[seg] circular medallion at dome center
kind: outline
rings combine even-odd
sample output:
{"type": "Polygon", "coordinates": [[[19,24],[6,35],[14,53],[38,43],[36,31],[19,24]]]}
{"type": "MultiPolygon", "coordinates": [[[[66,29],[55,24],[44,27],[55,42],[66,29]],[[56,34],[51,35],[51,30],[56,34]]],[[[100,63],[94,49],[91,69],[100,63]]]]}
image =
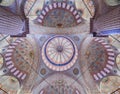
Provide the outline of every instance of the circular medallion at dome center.
{"type": "Polygon", "coordinates": [[[47,40],[43,46],[42,51],[42,58],[45,64],[50,68],[57,71],[61,71],[66,70],[72,66],[73,66],[76,61],[78,53],[77,48],[75,44],[70,38],[63,36],[55,36],[47,40]]]}

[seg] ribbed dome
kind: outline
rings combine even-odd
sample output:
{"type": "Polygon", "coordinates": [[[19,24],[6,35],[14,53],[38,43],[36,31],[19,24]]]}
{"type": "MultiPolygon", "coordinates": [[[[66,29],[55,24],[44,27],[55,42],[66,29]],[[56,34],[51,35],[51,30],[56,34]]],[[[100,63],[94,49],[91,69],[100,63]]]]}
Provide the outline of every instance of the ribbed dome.
{"type": "Polygon", "coordinates": [[[77,48],[75,44],[70,38],[63,36],[54,36],[47,40],[43,46],[42,51],[42,58],[45,64],[51,69],[57,71],[63,71],[68,69],[73,66],[76,62],[78,56],[78,52],[77,48]]]}

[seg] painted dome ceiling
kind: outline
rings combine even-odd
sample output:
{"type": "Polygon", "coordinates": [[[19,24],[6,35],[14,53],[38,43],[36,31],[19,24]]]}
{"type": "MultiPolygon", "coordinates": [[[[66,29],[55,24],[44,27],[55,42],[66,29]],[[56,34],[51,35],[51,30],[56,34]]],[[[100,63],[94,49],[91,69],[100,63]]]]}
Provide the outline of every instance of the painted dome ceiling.
{"type": "Polygon", "coordinates": [[[80,24],[82,20],[80,16],[80,15],[75,7],[68,4],[64,2],[58,2],[45,6],[41,12],[42,13],[38,16],[37,21],[44,26],[53,27],[69,27],[74,26],[80,24]]]}
{"type": "Polygon", "coordinates": [[[30,1],[26,1],[25,7],[25,11],[24,9],[26,16],[27,16],[31,19],[34,20],[34,23],[37,24],[44,26],[51,27],[57,27],[61,28],[68,27],[72,27],[84,22],[84,20],[88,20],[90,18],[94,16],[95,9],[94,4],[92,0],[87,0],[81,1],[83,0],[79,0],[73,1],[75,0],[69,1],[71,0],[65,1],[61,1],[57,2],[59,1],[55,1],[49,0],[44,2],[39,0],[35,1],[36,0],[28,0],[30,1]],[[39,2],[40,4],[40,5],[38,4],[39,2]],[[79,5],[80,4],[82,5],[79,5]],[[88,6],[85,6],[86,5],[88,6]]]}
{"type": "Polygon", "coordinates": [[[8,48],[4,57],[5,57],[5,63],[8,69],[10,70],[11,74],[21,80],[24,80],[25,79],[27,75],[30,71],[29,65],[32,65],[33,57],[33,53],[34,55],[32,45],[25,39],[17,39],[16,41],[10,44],[8,48]]]}
{"type": "MultiPolygon", "coordinates": [[[[82,83],[80,83],[84,80],[80,77],[89,77],[89,80],[93,81],[92,84],[93,85],[97,82],[103,81],[100,84],[101,93],[102,92],[111,92],[117,89],[118,84],[115,82],[116,86],[117,87],[110,87],[111,91],[108,89],[104,89],[102,88],[106,86],[108,87],[112,84],[106,84],[108,83],[104,80],[111,75],[113,70],[116,65],[115,60],[115,53],[113,48],[107,40],[103,38],[104,39],[98,38],[90,38],[88,42],[90,41],[90,45],[89,42],[85,47],[82,43],[84,38],[79,37],[75,36],[74,37],[70,36],[57,35],[55,36],[42,36],[40,37],[36,36],[35,41],[37,37],[40,40],[37,40],[37,44],[31,44],[30,40],[33,41],[32,37],[30,38],[18,38],[7,46],[7,48],[5,52],[5,54],[1,55],[0,60],[2,68],[0,71],[0,75],[2,70],[3,71],[5,75],[10,74],[6,76],[2,76],[0,80],[1,81],[8,79],[4,82],[6,83],[1,83],[1,88],[7,92],[13,92],[13,94],[25,94],[25,92],[27,92],[31,94],[52,94],[52,93],[56,94],[56,92],[60,92],[60,94],[63,94],[63,92],[67,92],[66,93],[70,92],[73,94],[84,94],[88,94],[86,93],[85,92],[86,88],[83,89],[82,83]],[[82,73],[84,73],[82,65],[86,68],[85,66],[87,65],[91,67],[88,70],[90,74],[86,76],[81,76],[82,73]],[[84,46],[84,50],[80,49],[82,48],[77,45],[81,45],[81,44],[84,46]],[[82,54],[86,55],[83,58],[82,54]],[[39,51],[38,48],[42,48],[39,51]],[[39,81],[35,80],[37,79],[41,80],[39,81]],[[10,84],[14,84],[11,87],[10,84]],[[68,75],[63,75],[64,73],[68,75]],[[82,42],[78,41],[82,40],[82,42]],[[35,51],[36,49],[36,53],[34,53],[35,51]],[[85,53],[83,52],[81,51],[85,51],[85,53]],[[4,63],[4,67],[3,65],[2,63],[4,63]],[[78,65],[81,64],[81,66],[78,65]],[[78,79],[78,81],[75,80],[78,79]],[[53,74],[51,73],[54,72],[53,74]],[[73,78],[70,77],[72,76],[73,78]]],[[[114,79],[118,79],[118,77],[113,78],[112,77],[110,81],[115,81],[114,79]]],[[[118,54],[117,59],[119,59],[119,55],[118,54]]],[[[118,64],[119,66],[119,60],[117,60],[118,64]]],[[[86,82],[90,84],[92,82],[86,82]]],[[[86,41],[86,36],[85,39],[86,41]]],[[[5,91],[0,91],[3,92],[5,91]]]]}
{"type": "Polygon", "coordinates": [[[63,36],[56,36],[54,37],[53,37],[49,39],[48,40],[44,45],[42,49],[42,57],[45,64],[51,69],[57,71],[64,71],[72,67],[76,61],[78,56],[78,50],[75,44],[72,40],[67,37],[63,36]]]}
{"type": "Polygon", "coordinates": [[[36,86],[34,86],[33,91],[34,94],[55,94],[59,92],[59,94],[63,94],[63,93],[68,94],[72,93],[70,94],[86,94],[83,87],[73,79],[68,76],[62,74],[58,75],[60,74],[55,74],[58,76],[56,77],[55,75],[51,75],[48,79],[47,77],[47,84],[46,81],[42,81],[41,83],[44,83],[44,86],[41,87],[40,84],[36,84],[36,86]],[[60,77],[61,75],[62,77],[63,78],[60,77]],[[54,78],[54,79],[51,78],[55,77],[54,78]],[[74,83],[74,84],[71,83],[75,82],[74,83]],[[39,89],[39,90],[36,89],[40,88],[39,89]]]}
{"type": "Polygon", "coordinates": [[[65,94],[69,94],[70,91],[71,93],[72,94],[80,94],[80,90],[79,92],[75,87],[71,86],[69,86],[66,84],[68,83],[63,80],[59,80],[52,82],[53,84],[51,87],[50,85],[43,88],[40,92],[40,94],[43,94],[41,93],[46,94],[53,94],[51,93],[55,94],[59,92],[59,94],[63,94],[64,91],[65,94]]]}
{"type": "MultiPolygon", "coordinates": [[[[0,34],[0,94],[105,94],[117,92],[119,94],[120,90],[120,78],[120,40],[120,35],[114,35],[104,36],[97,34],[97,37],[95,37],[91,34],[91,30],[96,31],[96,24],[91,24],[95,22],[94,21],[97,12],[102,11],[107,11],[108,5],[107,0],[106,0],[106,4],[103,0],[0,0],[0,31],[3,34],[0,34]]],[[[100,19],[96,22],[104,21],[100,19]]],[[[109,16],[107,16],[107,20],[109,20],[109,16]]],[[[113,3],[115,1],[108,1],[113,3]]],[[[117,13],[118,13],[119,8],[118,6],[117,13]]],[[[120,24],[116,22],[118,26],[120,24]]]]}
{"type": "Polygon", "coordinates": [[[115,63],[115,55],[113,50],[111,46],[103,40],[98,38],[94,39],[93,40],[90,44],[86,52],[87,58],[86,58],[88,61],[90,68],[89,70],[90,72],[93,76],[95,80],[98,80],[103,78],[103,77],[108,75],[112,69],[115,63]]]}

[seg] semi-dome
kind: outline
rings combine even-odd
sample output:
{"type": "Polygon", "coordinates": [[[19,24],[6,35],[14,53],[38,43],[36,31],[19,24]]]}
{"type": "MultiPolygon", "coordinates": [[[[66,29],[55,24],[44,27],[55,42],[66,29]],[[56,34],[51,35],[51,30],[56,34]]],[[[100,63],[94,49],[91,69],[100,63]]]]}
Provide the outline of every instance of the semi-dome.
{"type": "Polygon", "coordinates": [[[114,64],[115,66],[115,56],[113,48],[106,42],[105,41],[105,40],[98,38],[94,38],[96,39],[93,39],[90,43],[86,52],[87,58],[86,58],[88,62],[88,66],[90,67],[89,70],[91,74],[94,78],[96,80],[102,79],[103,77],[108,75],[109,73],[110,75],[111,69],[112,71],[114,64]]]}
{"type": "Polygon", "coordinates": [[[5,57],[5,64],[8,69],[9,69],[11,74],[21,80],[24,80],[26,78],[30,71],[30,67],[28,66],[32,65],[33,61],[33,49],[31,44],[25,39],[20,38],[20,39],[15,40],[15,42],[14,42],[9,45],[4,57],[5,57]]]}

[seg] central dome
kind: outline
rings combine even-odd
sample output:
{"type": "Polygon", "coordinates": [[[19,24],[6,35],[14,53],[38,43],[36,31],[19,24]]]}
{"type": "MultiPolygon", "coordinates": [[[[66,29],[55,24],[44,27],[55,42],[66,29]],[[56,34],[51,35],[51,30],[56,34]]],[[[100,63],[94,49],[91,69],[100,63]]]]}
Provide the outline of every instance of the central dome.
{"type": "Polygon", "coordinates": [[[55,36],[47,40],[43,46],[42,51],[42,58],[44,62],[50,69],[58,71],[63,71],[68,69],[73,66],[77,59],[78,53],[78,52],[77,48],[75,44],[72,40],[67,37],[63,36],[55,36]]]}

